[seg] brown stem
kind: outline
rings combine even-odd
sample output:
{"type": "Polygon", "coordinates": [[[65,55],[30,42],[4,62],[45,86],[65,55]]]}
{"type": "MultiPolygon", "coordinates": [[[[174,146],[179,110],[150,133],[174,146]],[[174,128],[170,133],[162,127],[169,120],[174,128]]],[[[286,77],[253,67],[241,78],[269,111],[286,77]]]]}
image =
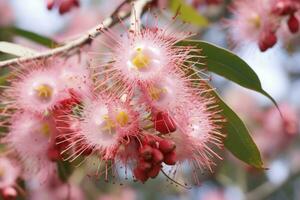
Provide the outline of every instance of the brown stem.
{"type": "MultiPolygon", "coordinates": [[[[4,61],[0,62],[0,68],[6,66],[8,66],[21,63],[25,63],[34,60],[43,59],[56,55],[61,55],[65,53],[70,52],[73,50],[79,49],[81,47],[87,44],[90,44],[92,39],[96,37],[101,33],[100,29],[107,28],[108,28],[114,25],[119,22],[120,19],[124,19],[129,16],[129,13],[126,13],[121,16],[119,13],[120,8],[126,3],[129,1],[125,0],[119,5],[111,15],[111,16],[105,19],[101,24],[94,27],[82,35],[75,39],[71,41],[66,43],[63,45],[56,48],[52,49],[36,54],[32,56],[17,58],[4,61]]],[[[75,52],[77,51],[72,51],[75,52]]]]}

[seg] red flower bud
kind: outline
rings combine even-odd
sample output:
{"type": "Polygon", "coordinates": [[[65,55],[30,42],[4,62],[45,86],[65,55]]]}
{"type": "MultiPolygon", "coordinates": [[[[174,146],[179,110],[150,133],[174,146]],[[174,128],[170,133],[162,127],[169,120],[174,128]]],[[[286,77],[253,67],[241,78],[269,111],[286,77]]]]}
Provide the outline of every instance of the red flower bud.
{"type": "Polygon", "coordinates": [[[139,151],[140,155],[143,159],[147,161],[152,159],[152,155],[153,149],[151,146],[147,145],[144,145],[140,147],[139,151]]]}
{"type": "Polygon", "coordinates": [[[175,165],[177,160],[176,158],[176,154],[173,150],[173,152],[166,154],[165,153],[164,159],[164,163],[168,165],[175,165]]]}
{"type": "Polygon", "coordinates": [[[49,149],[48,147],[47,155],[50,160],[54,162],[60,160],[61,158],[61,156],[59,150],[54,147],[50,147],[49,149]]]}
{"type": "Polygon", "coordinates": [[[150,170],[152,167],[151,163],[147,162],[143,160],[140,160],[138,163],[137,169],[138,168],[142,171],[146,172],[150,170]]]}
{"type": "Polygon", "coordinates": [[[135,168],[133,172],[135,178],[143,183],[147,181],[149,177],[148,176],[145,172],[146,171],[144,171],[139,168],[135,168]]]}
{"type": "Polygon", "coordinates": [[[277,37],[274,32],[270,31],[262,33],[259,41],[259,47],[262,52],[263,52],[272,47],[276,44],[277,40],[277,37]]]}
{"type": "Polygon", "coordinates": [[[70,11],[73,6],[73,0],[66,0],[62,1],[59,7],[59,13],[62,14],[66,13],[66,12],[70,11]]]}
{"type": "Polygon", "coordinates": [[[288,26],[291,33],[297,33],[299,30],[299,21],[295,16],[293,13],[292,16],[291,14],[288,20],[288,26]]]}
{"type": "Polygon", "coordinates": [[[164,134],[170,133],[176,131],[176,126],[174,122],[170,116],[166,113],[162,112],[160,112],[156,114],[154,121],[155,129],[161,133],[164,134]]]}
{"type": "Polygon", "coordinates": [[[80,4],[78,0],[48,0],[46,2],[47,4],[47,8],[50,10],[54,8],[54,7],[58,7],[60,15],[61,14],[63,14],[69,11],[74,7],[79,7],[80,4]]]}
{"type": "Polygon", "coordinates": [[[157,149],[153,149],[152,155],[153,157],[153,162],[156,163],[161,163],[163,161],[164,157],[161,151],[157,149]]]}
{"type": "Polygon", "coordinates": [[[147,139],[146,137],[142,143],[145,145],[149,145],[154,148],[158,147],[157,146],[157,140],[153,137],[147,137],[147,139]]]}
{"type": "Polygon", "coordinates": [[[153,178],[155,178],[159,173],[161,168],[161,164],[157,164],[159,165],[154,165],[151,170],[147,173],[148,177],[153,178]]]}
{"type": "Polygon", "coordinates": [[[175,143],[173,141],[164,139],[163,141],[162,139],[159,143],[159,148],[161,152],[165,154],[166,153],[172,152],[176,147],[175,143]]]}

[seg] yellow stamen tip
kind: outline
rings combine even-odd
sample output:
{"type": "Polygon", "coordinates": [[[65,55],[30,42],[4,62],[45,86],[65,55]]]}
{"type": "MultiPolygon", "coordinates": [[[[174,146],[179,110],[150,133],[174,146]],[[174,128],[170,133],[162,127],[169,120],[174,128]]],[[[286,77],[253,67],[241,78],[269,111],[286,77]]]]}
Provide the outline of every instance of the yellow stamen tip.
{"type": "Polygon", "coordinates": [[[163,93],[166,93],[166,89],[162,88],[154,87],[156,86],[151,86],[149,89],[149,94],[152,99],[152,100],[156,100],[156,101],[160,99],[163,93]]]}
{"type": "Polygon", "coordinates": [[[260,16],[256,15],[253,16],[253,17],[248,20],[257,28],[259,28],[261,25],[261,20],[260,16]]]}
{"type": "Polygon", "coordinates": [[[47,137],[51,136],[50,135],[50,127],[48,123],[44,123],[43,125],[42,123],[41,129],[40,129],[42,134],[47,137]]]}
{"type": "Polygon", "coordinates": [[[116,117],[116,121],[121,125],[119,126],[124,126],[128,123],[129,119],[129,117],[127,113],[123,111],[120,111],[116,117]]]}
{"type": "Polygon", "coordinates": [[[142,53],[140,48],[138,48],[137,51],[137,53],[132,60],[133,65],[139,70],[143,69],[147,67],[150,61],[149,57],[142,53]]]}
{"type": "Polygon", "coordinates": [[[113,134],[113,130],[115,126],[114,122],[107,116],[109,115],[106,115],[103,117],[105,121],[105,126],[102,127],[102,130],[107,131],[109,132],[107,133],[113,134]]]}
{"type": "Polygon", "coordinates": [[[41,99],[48,100],[50,98],[53,92],[53,90],[49,85],[43,84],[35,88],[36,91],[39,98],[40,97],[41,99]]]}

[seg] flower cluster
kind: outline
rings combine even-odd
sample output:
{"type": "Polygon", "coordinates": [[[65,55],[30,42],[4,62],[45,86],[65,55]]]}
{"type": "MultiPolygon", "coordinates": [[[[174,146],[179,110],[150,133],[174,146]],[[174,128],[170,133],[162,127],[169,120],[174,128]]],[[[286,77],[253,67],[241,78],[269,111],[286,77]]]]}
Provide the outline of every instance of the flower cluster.
{"type": "Polygon", "coordinates": [[[16,69],[10,80],[10,84],[3,93],[1,101],[6,106],[2,113],[9,128],[9,133],[6,138],[7,143],[12,147],[21,159],[25,173],[29,176],[37,176],[41,180],[45,180],[55,169],[54,162],[62,159],[72,161],[97,157],[100,161],[97,172],[99,176],[103,175],[107,181],[111,172],[113,177],[119,173],[115,166],[121,165],[127,175],[127,170],[131,171],[135,179],[144,182],[150,178],[154,178],[161,172],[171,179],[170,175],[175,177],[179,167],[189,163],[192,168],[193,177],[197,177],[198,170],[202,171],[206,169],[212,171],[215,164],[215,158],[221,157],[215,152],[215,148],[222,148],[224,135],[220,131],[223,119],[212,95],[204,79],[200,78],[200,72],[193,65],[200,60],[199,50],[191,46],[179,46],[175,44],[191,35],[188,33],[171,33],[166,29],[155,28],[151,27],[140,30],[128,31],[124,34],[118,35],[111,30],[106,29],[100,30],[111,40],[106,40],[109,44],[104,45],[109,48],[101,52],[91,53],[91,61],[88,68],[82,67],[88,64],[55,59],[29,63],[16,69]],[[164,169],[167,165],[172,167],[167,174],[164,169]]]}
{"type": "Polygon", "coordinates": [[[277,43],[278,37],[277,31],[281,28],[287,23],[290,32],[294,34],[299,31],[299,24],[300,2],[297,0],[253,0],[237,0],[236,2],[235,0],[231,9],[233,14],[233,18],[226,22],[231,35],[231,38],[235,43],[241,45],[246,43],[244,42],[256,42],[258,45],[260,50],[263,52],[272,47],[277,43]]]}

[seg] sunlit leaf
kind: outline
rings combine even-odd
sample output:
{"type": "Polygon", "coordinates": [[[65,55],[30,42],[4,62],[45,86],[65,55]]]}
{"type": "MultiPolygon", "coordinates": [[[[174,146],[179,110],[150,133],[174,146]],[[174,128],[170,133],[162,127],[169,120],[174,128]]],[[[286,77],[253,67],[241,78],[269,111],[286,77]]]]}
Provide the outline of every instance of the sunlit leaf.
{"type": "Polygon", "coordinates": [[[219,107],[222,111],[221,113],[225,118],[226,120],[224,129],[227,135],[225,141],[225,147],[235,156],[242,161],[256,168],[263,168],[263,164],[260,153],[249,132],[245,124],[239,117],[220,97],[217,93],[213,91],[212,94],[217,100],[219,107]]]}
{"type": "Polygon", "coordinates": [[[49,48],[54,48],[58,46],[60,45],[55,41],[52,39],[45,36],[40,35],[36,33],[30,31],[24,30],[20,28],[14,27],[2,27],[1,26],[0,31],[1,34],[18,36],[22,37],[39,44],[45,46],[49,48]]]}
{"type": "Polygon", "coordinates": [[[1,52],[17,56],[22,57],[32,56],[38,53],[34,50],[20,45],[8,42],[2,41],[0,41],[0,52],[1,52]]]}
{"type": "MultiPolygon", "coordinates": [[[[224,49],[219,48],[205,42],[199,41],[183,41],[177,45],[192,46],[198,49],[202,49],[202,54],[206,56],[206,61],[209,66],[204,66],[201,62],[197,60],[192,60],[195,62],[195,66],[202,69],[208,67],[208,70],[224,76],[226,78],[229,76],[231,80],[240,84],[250,89],[254,88],[255,91],[261,92],[261,86],[260,82],[258,78],[251,68],[241,59],[232,53],[224,49]],[[239,67],[241,66],[242,70],[237,70],[237,72],[231,72],[236,76],[242,76],[240,77],[232,77],[229,73],[239,67]],[[251,83],[247,84],[248,80],[244,81],[242,80],[243,78],[250,79],[257,82],[255,84],[251,83]],[[218,70],[222,67],[226,69],[223,70],[218,70]],[[210,67],[210,65],[216,65],[216,67],[210,67]],[[231,64],[236,67],[231,67],[231,64]]],[[[263,164],[260,153],[249,132],[245,124],[239,117],[220,97],[215,91],[213,91],[211,86],[207,84],[208,89],[211,90],[211,94],[217,101],[222,115],[226,120],[223,131],[225,132],[227,136],[225,140],[225,146],[234,156],[248,164],[256,168],[263,169],[263,164]]]]}
{"type": "Polygon", "coordinates": [[[217,46],[204,41],[196,40],[187,40],[179,43],[177,45],[186,46],[192,46],[202,50],[202,54],[205,58],[206,65],[204,66],[200,64],[196,64],[197,67],[204,68],[221,76],[225,77],[225,78],[234,82],[246,88],[253,90],[262,94],[269,98],[278,108],[276,101],[263,89],[260,81],[257,75],[246,62],[232,52],[223,48],[217,46]]]}
{"type": "Polygon", "coordinates": [[[184,21],[189,23],[203,27],[208,25],[209,23],[207,19],[202,15],[194,8],[186,3],[185,1],[181,0],[171,0],[170,3],[170,7],[173,12],[176,13],[179,11],[179,13],[178,17],[184,21]]]}

